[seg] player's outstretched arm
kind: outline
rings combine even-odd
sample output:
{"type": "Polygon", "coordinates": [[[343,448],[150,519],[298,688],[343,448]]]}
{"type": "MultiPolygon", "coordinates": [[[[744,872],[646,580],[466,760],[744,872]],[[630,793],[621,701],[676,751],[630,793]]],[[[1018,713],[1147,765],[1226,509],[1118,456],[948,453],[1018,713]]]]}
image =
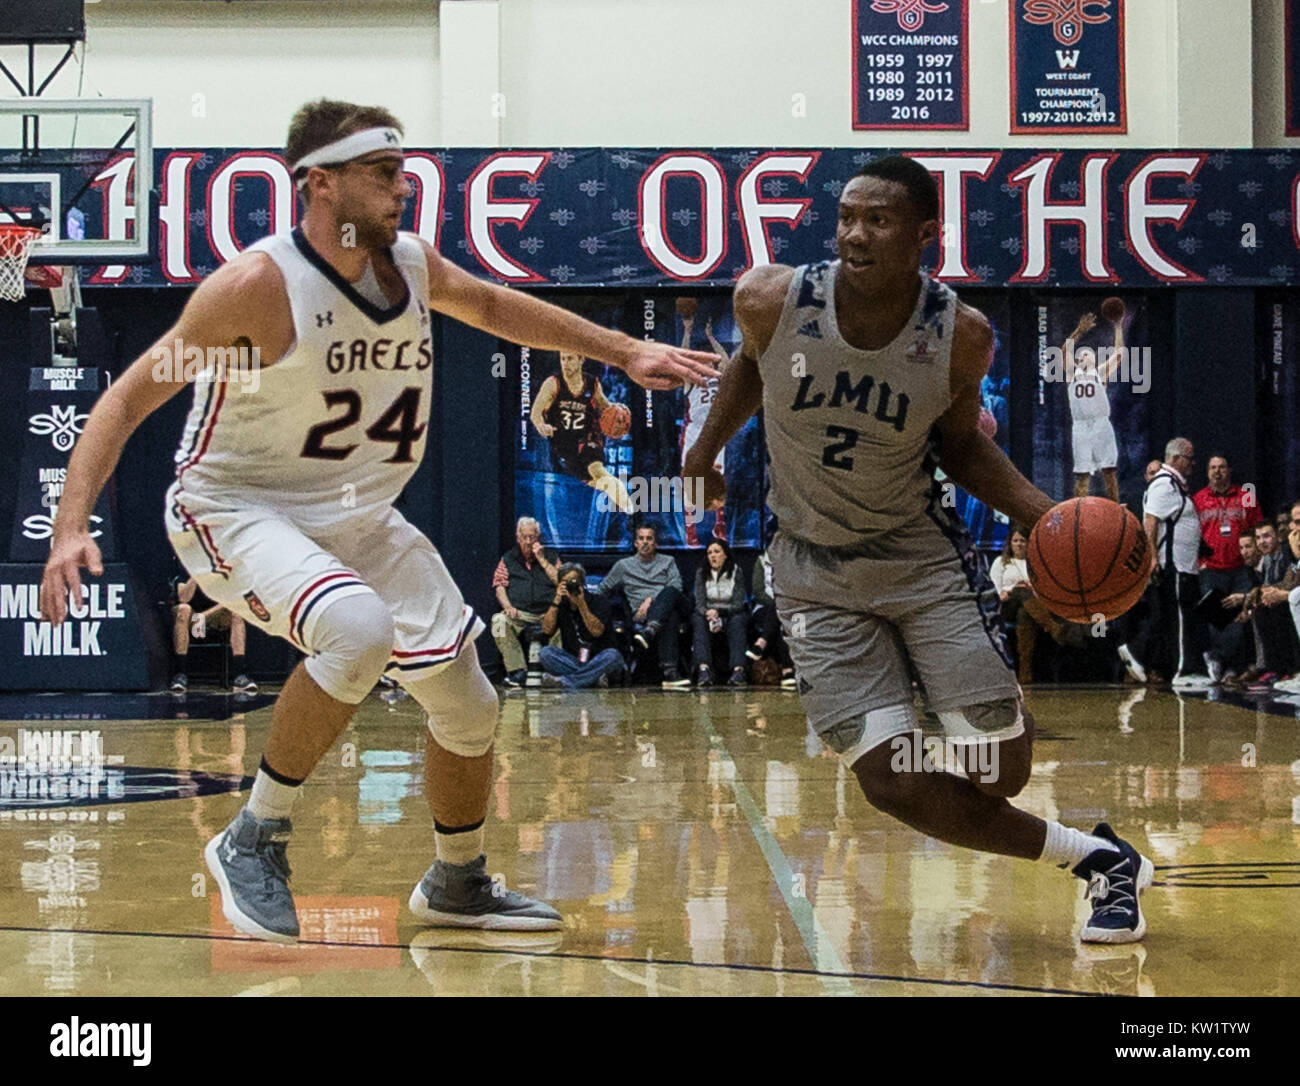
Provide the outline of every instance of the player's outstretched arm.
{"type": "Polygon", "coordinates": [[[733,312],[743,338],[740,350],[722,372],[717,391],[697,440],[684,456],[682,473],[685,478],[704,478],[704,507],[715,508],[726,498],[722,475],[713,467],[727,442],[761,406],[763,389],[757,361],[767,348],[774,334],[793,272],[792,267],[781,265],[764,265],[752,269],[741,277],[734,290],[733,312]]]}
{"type": "Polygon", "coordinates": [[[183,357],[192,348],[199,348],[207,359],[209,350],[245,344],[264,367],[283,355],[293,340],[292,320],[279,271],[269,257],[251,253],[222,267],[198,287],[176,324],[130,366],[97,401],[69,460],[64,490],[53,527],[51,551],[44,570],[41,593],[41,616],[58,625],[66,616],[68,591],[81,598],[80,570],[84,567],[97,576],[102,573],[101,555],[87,528],[97,497],[118,463],[124,444],[145,418],[192,381],[201,368],[183,357]],[[174,358],[179,343],[182,357],[174,358]]]}
{"type": "Polygon", "coordinates": [[[981,404],[980,385],[991,364],[993,352],[993,332],[986,319],[976,310],[961,304],[957,313],[950,367],[951,405],[938,421],[940,436],[939,465],[951,479],[980,501],[1006,514],[1015,522],[1033,525],[1056,503],[1021,474],[992,439],[985,435],[978,426],[981,404]]]}
{"type": "Polygon", "coordinates": [[[655,342],[638,340],[619,332],[599,326],[565,310],[527,295],[474,277],[448,261],[425,242],[431,307],[460,321],[516,343],[542,349],[578,353],[624,370],[635,382],[651,390],[670,390],[685,382],[702,385],[716,375],[713,355],[655,342]]]}

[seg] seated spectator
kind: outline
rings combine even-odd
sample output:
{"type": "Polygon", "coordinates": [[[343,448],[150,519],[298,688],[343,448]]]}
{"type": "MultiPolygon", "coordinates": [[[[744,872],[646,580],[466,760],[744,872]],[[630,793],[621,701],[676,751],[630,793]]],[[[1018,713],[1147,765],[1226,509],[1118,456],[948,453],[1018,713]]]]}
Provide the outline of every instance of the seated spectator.
{"type": "Polygon", "coordinates": [[[208,630],[228,630],[234,676],[232,691],[239,694],[257,693],[257,686],[246,674],[245,656],[246,650],[246,624],[243,619],[208,598],[199,587],[195,579],[191,577],[182,583],[177,578],[173,611],[173,642],[176,669],[170,688],[173,693],[184,694],[188,689],[188,655],[191,637],[201,640],[205,638],[208,630]]]}
{"type": "Polygon", "coordinates": [[[1029,530],[1016,524],[1010,531],[1003,552],[990,566],[990,575],[1001,600],[1003,619],[1015,627],[1018,662],[1018,680],[1023,687],[1031,683],[1033,656],[1039,630],[1044,630],[1058,643],[1064,643],[1066,624],[1055,618],[1034,594],[1030,583],[1027,565],[1029,530]]]}
{"type": "Polygon", "coordinates": [[[621,599],[635,628],[634,641],[647,651],[657,642],[662,673],[662,685],[666,688],[684,688],[690,685],[690,677],[681,677],[679,669],[679,637],[681,624],[689,619],[691,612],[690,600],[683,594],[680,573],[672,556],[657,554],[657,530],[648,524],[636,528],[634,539],[637,554],[617,561],[595,592],[614,601],[621,599]]]}
{"type": "Polygon", "coordinates": [[[544,636],[551,637],[558,632],[561,645],[548,644],[541,649],[540,661],[546,674],[558,678],[558,683],[569,690],[597,685],[609,686],[610,677],[620,675],[626,666],[622,656],[614,645],[612,633],[612,616],[608,602],[597,595],[586,593],[586,570],[576,562],[560,566],[554,598],[542,616],[541,626],[544,636]]]}
{"type": "Polygon", "coordinates": [[[781,630],[775,603],[772,582],[772,568],[768,555],[765,550],[757,557],[753,569],[751,585],[752,607],[750,617],[758,633],[746,655],[751,660],[757,663],[770,652],[774,655],[780,669],[781,687],[787,689],[794,689],[796,685],[793,661],[781,630]]]}
{"type": "Polygon", "coordinates": [[[554,550],[542,546],[539,521],[531,517],[520,517],[516,527],[516,544],[501,557],[493,577],[493,587],[502,610],[493,616],[491,627],[494,640],[502,656],[506,672],[505,683],[506,687],[522,687],[526,678],[526,662],[518,636],[527,625],[539,623],[555,591],[560,558],[554,550]]]}
{"type": "MultiPolygon", "coordinates": [[[[1300,501],[1296,501],[1290,508],[1289,519],[1289,528],[1285,542],[1279,541],[1279,549],[1283,555],[1286,566],[1284,574],[1276,584],[1263,586],[1260,590],[1259,603],[1261,607],[1275,609],[1273,613],[1285,616],[1289,610],[1290,630],[1285,630],[1285,624],[1275,623],[1300,641],[1300,501]]],[[[1300,674],[1290,678],[1280,679],[1274,683],[1273,690],[1287,694],[1300,694],[1300,674]]],[[[1297,671],[1295,654],[1283,664],[1290,672],[1297,671]]],[[[1292,647],[1298,642],[1290,641],[1292,647]]]]}
{"type": "Polygon", "coordinates": [[[1227,597],[1223,602],[1226,608],[1241,607],[1240,620],[1250,622],[1254,634],[1256,650],[1255,662],[1238,677],[1241,684],[1268,684],[1295,669],[1295,640],[1288,614],[1275,603],[1266,606],[1262,601],[1263,589],[1278,585],[1285,577],[1289,565],[1279,542],[1274,524],[1266,521],[1255,527],[1253,535],[1257,558],[1253,572],[1254,586],[1238,600],[1238,595],[1227,597]]]}
{"type": "Polygon", "coordinates": [[[729,685],[737,686],[746,684],[745,660],[747,621],[743,578],[725,543],[716,539],[706,547],[705,562],[697,572],[695,588],[695,611],[693,617],[693,647],[698,686],[705,687],[712,685],[712,640],[714,634],[726,632],[728,647],[729,685]]]}

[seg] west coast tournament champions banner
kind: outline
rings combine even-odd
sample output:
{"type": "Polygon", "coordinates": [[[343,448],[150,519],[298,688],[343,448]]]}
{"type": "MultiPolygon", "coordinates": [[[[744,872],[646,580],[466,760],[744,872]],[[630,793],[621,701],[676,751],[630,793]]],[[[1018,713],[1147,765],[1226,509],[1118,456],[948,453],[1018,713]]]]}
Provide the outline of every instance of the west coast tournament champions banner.
{"type": "Polygon", "coordinates": [[[1012,0],[1010,5],[1011,127],[1012,134],[1043,133],[1123,133],[1127,132],[1124,54],[1124,0],[1012,0]]]}

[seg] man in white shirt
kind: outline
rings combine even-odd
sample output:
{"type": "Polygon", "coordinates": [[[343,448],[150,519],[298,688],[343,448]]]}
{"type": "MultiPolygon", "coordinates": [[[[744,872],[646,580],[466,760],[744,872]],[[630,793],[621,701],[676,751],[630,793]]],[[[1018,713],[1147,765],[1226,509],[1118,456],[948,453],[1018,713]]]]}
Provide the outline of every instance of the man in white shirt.
{"type": "Polygon", "coordinates": [[[1188,476],[1195,461],[1193,443],[1180,437],[1171,439],[1166,446],[1164,462],[1148,484],[1143,500],[1144,528],[1159,562],[1156,591],[1152,594],[1149,636],[1119,648],[1120,656],[1133,671],[1134,665],[1161,668],[1173,665],[1173,686],[1179,690],[1206,690],[1211,684],[1209,676],[1198,671],[1197,666],[1203,659],[1198,647],[1204,642],[1201,618],[1192,611],[1199,599],[1198,560],[1201,539],[1199,520],[1188,490],[1188,476]]]}

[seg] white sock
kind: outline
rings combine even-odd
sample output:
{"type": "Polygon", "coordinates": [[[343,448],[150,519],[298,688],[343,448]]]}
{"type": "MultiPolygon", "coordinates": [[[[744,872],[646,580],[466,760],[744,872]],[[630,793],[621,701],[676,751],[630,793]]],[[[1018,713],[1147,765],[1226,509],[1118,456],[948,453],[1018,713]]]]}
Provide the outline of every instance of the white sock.
{"type": "Polygon", "coordinates": [[[435,822],[435,836],[436,858],[445,863],[459,866],[471,863],[483,853],[484,825],[481,820],[476,826],[451,833],[441,832],[435,822]]]}
{"type": "Polygon", "coordinates": [[[289,818],[292,807],[299,791],[301,782],[294,784],[283,783],[276,780],[267,773],[266,768],[262,767],[258,771],[248,804],[249,811],[260,820],[289,818]]]}
{"type": "Polygon", "coordinates": [[[1062,868],[1072,868],[1097,849],[1104,849],[1119,852],[1117,846],[1109,841],[1063,825],[1055,821],[1047,821],[1046,839],[1040,861],[1062,868]]]}

